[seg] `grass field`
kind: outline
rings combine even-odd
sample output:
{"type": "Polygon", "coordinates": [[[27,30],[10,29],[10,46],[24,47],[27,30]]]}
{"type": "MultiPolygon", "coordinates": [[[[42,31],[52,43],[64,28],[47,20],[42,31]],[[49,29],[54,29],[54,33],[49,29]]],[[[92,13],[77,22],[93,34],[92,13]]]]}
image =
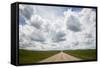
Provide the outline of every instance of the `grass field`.
{"type": "MultiPolygon", "coordinates": [[[[19,49],[19,64],[24,64],[37,63],[42,60],[52,56],[58,53],[60,53],[60,51],[31,51],[19,49]]],[[[92,50],[94,49],[90,50],[67,50],[63,51],[63,52],[78,58],[85,60],[91,60],[96,59],[96,50],[92,50]]]]}
{"type": "Polygon", "coordinates": [[[96,50],[95,49],[92,49],[88,50],[69,50],[63,51],[68,54],[76,57],[84,60],[92,60],[96,59],[96,50]]]}
{"type": "Polygon", "coordinates": [[[20,49],[19,52],[19,64],[26,64],[31,63],[35,63],[49,57],[58,53],[60,52],[58,51],[32,51],[24,50],[20,49]]]}

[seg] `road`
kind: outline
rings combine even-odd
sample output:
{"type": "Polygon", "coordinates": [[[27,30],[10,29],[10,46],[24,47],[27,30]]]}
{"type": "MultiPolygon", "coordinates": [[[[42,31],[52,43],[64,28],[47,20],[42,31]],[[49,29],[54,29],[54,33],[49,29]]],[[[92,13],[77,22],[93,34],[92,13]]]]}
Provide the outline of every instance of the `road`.
{"type": "Polygon", "coordinates": [[[70,55],[63,52],[61,52],[57,54],[47,58],[41,61],[40,60],[40,64],[42,62],[54,62],[67,61],[77,61],[82,60],[78,58],[70,55]]]}

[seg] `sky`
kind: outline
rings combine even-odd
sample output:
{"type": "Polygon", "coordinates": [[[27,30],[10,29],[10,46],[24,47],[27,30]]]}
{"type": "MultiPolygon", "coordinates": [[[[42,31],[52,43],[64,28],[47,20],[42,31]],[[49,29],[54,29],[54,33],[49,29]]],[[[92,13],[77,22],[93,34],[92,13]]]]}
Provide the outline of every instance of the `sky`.
{"type": "Polygon", "coordinates": [[[68,50],[85,49],[96,49],[96,13],[95,9],[91,8],[78,8],[72,7],[48,6],[30,5],[20,4],[19,7],[19,48],[21,49],[34,50],[38,51],[39,50],[47,51],[48,50],[68,50]]]}

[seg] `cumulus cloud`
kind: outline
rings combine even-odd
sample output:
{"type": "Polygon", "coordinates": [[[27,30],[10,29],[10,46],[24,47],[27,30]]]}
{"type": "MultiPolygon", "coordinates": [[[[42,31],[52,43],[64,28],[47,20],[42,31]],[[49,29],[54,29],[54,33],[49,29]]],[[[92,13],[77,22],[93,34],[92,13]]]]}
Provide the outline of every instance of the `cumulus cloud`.
{"type": "Polygon", "coordinates": [[[72,15],[70,15],[67,20],[66,23],[67,21],[67,29],[71,29],[69,30],[76,32],[81,31],[81,26],[80,22],[77,17],[76,17],[72,15]]]}
{"type": "Polygon", "coordinates": [[[67,40],[63,37],[66,35],[64,32],[58,32],[53,35],[55,37],[52,38],[53,42],[61,42],[67,40]]]}
{"type": "Polygon", "coordinates": [[[33,15],[31,18],[30,25],[34,26],[35,28],[40,29],[42,28],[42,23],[43,25],[44,21],[41,17],[42,16],[37,15],[33,15]]]}
{"type": "Polygon", "coordinates": [[[26,5],[20,5],[19,8],[20,9],[19,11],[20,17],[19,17],[21,21],[19,22],[26,22],[23,24],[19,24],[19,45],[20,49],[37,50],[57,50],[78,49],[95,49],[96,47],[96,34],[95,36],[96,29],[96,25],[95,27],[96,21],[96,11],[94,9],[90,8],[84,8],[78,11],[78,9],[74,9],[75,11],[71,10],[72,8],[70,7],[71,9],[67,8],[65,11],[66,7],[57,7],[55,8],[48,6],[49,7],[48,10],[50,10],[51,11],[47,11],[47,8],[46,6],[42,6],[40,9],[40,6],[26,5]]]}
{"type": "Polygon", "coordinates": [[[30,19],[30,18],[34,12],[34,11],[33,7],[32,7],[28,5],[19,5],[19,14],[24,16],[26,19],[30,19]]]}

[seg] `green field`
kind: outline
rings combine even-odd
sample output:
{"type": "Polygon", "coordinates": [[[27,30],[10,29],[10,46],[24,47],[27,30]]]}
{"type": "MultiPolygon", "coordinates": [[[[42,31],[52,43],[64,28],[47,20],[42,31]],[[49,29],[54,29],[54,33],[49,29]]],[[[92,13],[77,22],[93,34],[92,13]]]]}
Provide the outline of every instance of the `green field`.
{"type": "Polygon", "coordinates": [[[26,64],[31,63],[35,63],[49,57],[58,53],[60,52],[58,51],[32,51],[24,50],[20,49],[19,52],[19,64],[26,64]]]}
{"type": "MultiPolygon", "coordinates": [[[[52,56],[58,53],[60,53],[60,51],[32,51],[19,49],[19,64],[24,64],[37,63],[42,60],[52,56]]],[[[84,60],[91,60],[96,59],[96,50],[94,49],[95,50],[91,49],[93,50],[68,50],[62,51],[68,54],[76,57],[84,60]]]]}
{"type": "Polygon", "coordinates": [[[69,50],[63,51],[68,54],[76,57],[84,60],[92,60],[96,59],[96,50],[94,49],[91,49],[87,50],[69,50]]]}

